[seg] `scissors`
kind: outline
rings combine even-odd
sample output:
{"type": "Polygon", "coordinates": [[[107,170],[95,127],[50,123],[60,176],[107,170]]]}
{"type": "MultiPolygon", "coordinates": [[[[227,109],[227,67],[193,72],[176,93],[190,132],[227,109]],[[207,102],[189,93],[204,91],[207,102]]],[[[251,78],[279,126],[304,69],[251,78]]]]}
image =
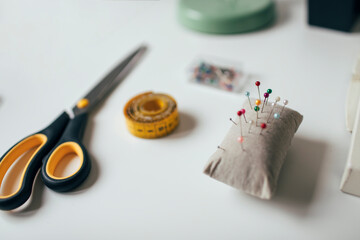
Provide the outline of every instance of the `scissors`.
{"type": "Polygon", "coordinates": [[[11,210],[20,206],[26,202],[31,195],[33,183],[38,170],[41,168],[41,177],[46,186],[55,191],[62,192],[70,191],[80,185],[88,177],[91,167],[91,161],[88,153],[81,141],[83,136],[86,125],[89,112],[115,88],[126,76],[136,64],[146,50],[146,46],[141,46],[127,57],[106,76],[83,98],[72,108],[74,115],[72,119],[65,111],[48,126],[44,129],[21,140],[8,150],[0,159],[0,188],[7,172],[17,159],[32,149],[34,151],[27,161],[25,166],[21,173],[21,178],[17,190],[5,195],[0,195],[0,209],[5,210],[11,210]],[[80,160],[80,165],[76,171],[64,177],[55,171],[61,161],[68,154],[75,154],[80,160]]]}

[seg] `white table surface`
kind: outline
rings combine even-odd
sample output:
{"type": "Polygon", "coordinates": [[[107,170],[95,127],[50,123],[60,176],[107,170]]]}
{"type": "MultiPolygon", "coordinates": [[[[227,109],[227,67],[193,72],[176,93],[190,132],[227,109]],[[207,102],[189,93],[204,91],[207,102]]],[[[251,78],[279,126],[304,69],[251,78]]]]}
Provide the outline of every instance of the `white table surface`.
{"type": "MultiPolygon", "coordinates": [[[[176,1],[0,1],[0,152],[4,152],[19,139],[42,128],[56,117],[64,108],[68,109],[109,70],[130,51],[142,43],[149,44],[149,51],[139,65],[92,116],[86,132],[84,141],[92,156],[94,165],[89,178],[78,192],[63,194],[50,191],[38,180],[35,185],[33,198],[28,207],[20,212],[0,212],[0,239],[138,239],[360,239],[360,198],[342,193],[339,187],[347,156],[351,134],[345,130],[345,97],[355,58],[360,51],[360,33],[350,34],[307,26],[305,1],[278,1],[278,20],[274,26],[265,30],[241,35],[217,36],[202,34],[185,29],[176,20],[176,1]],[[186,74],[189,64],[200,55],[205,54],[242,62],[248,72],[259,77],[262,89],[273,88],[274,94],[289,99],[289,106],[304,114],[304,120],[295,137],[280,176],[277,195],[270,201],[258,200],[212,179],[202,173],[205,164],[225,135],[231,124],[227,118],[233,116],[246,97],[188,83],[186,74]],[[127,100],[137,94],[148,90],[169,93],[178,101],[181,121],[179,128],[168,137],[154,140],[143,140],[130,135],[126,129],[122,109],[127,100]]],[[[256,90],[251,81],[248,88],[255,94],[256,90]]]]}

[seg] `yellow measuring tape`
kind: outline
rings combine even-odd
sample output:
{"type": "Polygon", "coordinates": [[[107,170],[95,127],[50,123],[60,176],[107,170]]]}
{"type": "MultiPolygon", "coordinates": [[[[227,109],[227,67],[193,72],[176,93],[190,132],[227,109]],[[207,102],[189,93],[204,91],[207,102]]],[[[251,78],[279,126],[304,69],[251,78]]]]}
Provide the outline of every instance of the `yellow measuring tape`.
{"type": "Polygon", "coordinates": [[[146,92],[136,96],[128,101],[124,108],[124,113],[128,130],[135,136],[143,138],[156,138],[164,136],[170,133],[175,129],[179,122],[179,120],[176,101],[170,96],[166,94],[146,92]]]}

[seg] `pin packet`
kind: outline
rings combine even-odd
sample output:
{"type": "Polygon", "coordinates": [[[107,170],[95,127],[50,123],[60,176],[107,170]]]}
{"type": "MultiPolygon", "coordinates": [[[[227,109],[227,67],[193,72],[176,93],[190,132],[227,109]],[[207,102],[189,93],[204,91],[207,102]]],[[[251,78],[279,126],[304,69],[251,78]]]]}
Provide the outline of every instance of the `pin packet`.
{"type": "Polygon", "coordinates": [[[240,63],[230,61],[208,56],[209,57],[200,57],[192,63],[189,71],[189,75],[190,82],[196,83],[205,86],[209,86],[217,89],[224,90],[230,92],[241,92],[241,85],[245,80],[246,76],[240,63]]]}

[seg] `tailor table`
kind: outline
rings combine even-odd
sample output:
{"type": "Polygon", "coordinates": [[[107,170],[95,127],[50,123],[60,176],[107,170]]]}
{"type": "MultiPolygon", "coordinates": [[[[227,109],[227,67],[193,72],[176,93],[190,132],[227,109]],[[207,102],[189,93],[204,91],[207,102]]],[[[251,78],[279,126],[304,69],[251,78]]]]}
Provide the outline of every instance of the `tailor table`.
{"type": "MultiPolygon", "coordinates": [[[[93,159],[93,168],[89,178],[81,188],[69,194],[60,194],[45,188],[38,178],[35,184],[32,202],[21,213],[0,212],[0,225],[1,239],[77,239],[81,238],[92,239],[359,239],[360,199],[338,191],[347,156],[351,135],[345,129],[345,98],[353,64],[360,51],[360,32],[349,34],[307,26],[305,1],[277,1],[278,17],[275,25],[262,31],[238,35],[207,35],[184,29],[176,20],[176,1],[0,1],[0,153],[5,152],[16,140],[39,129],[54,119],[65,106],[70,107],[128,52],[142,43],[147,43],[150,49],[139,65],[90,118],[84,141],[93,159]],[[248,196],[208,177],[202,173],[203,168],[232,123],[227,119],[234,116],[245,97],[189,83],[187,79],[189,64],[200,55],[205,54],[242,62],[246,70],[262,82],[261,89],[272,88],[273,94],[289,100],[289,106],[304,114],[304,120],[293,141],[280,176],[278,192],[274,199],[265,201],[248,196]],[[169,93],[177,100],[180,113],[180,127],[168,137],[155,140],[137,139],[127,132],[122,109],[128,99],[137,94],[148,90],[169,93]]],[[[255,86],[250,81],[245,88],[256,94],[255,86]]]]}

